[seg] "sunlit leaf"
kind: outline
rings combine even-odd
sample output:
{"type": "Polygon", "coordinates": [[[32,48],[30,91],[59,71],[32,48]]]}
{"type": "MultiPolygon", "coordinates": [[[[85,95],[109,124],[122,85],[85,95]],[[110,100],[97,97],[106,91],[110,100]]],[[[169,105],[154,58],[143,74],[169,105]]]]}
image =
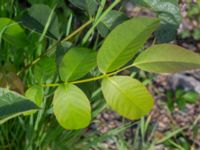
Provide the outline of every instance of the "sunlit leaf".
{"type": "Polygon", "coordinates": [[[53,110],[56,117],[59,123],[63,128],[68,129],[78,129],[87,127],[89,125],[91,118],[91,109],[89,101],[85,94],[77,87],[75,85],[69,84],[67,85],[63,85],[59,86],[54,95],[53,104],[53,110]]]}
{"type": "Polygon", "coordinates": [[[153,105],[153,99],[152,97],[143,84],[136,80],[126,76],[114,76],[116,77],[106,78],[102,81],[102,90],[106,101],[111,108],[118,113],[126,118],[133,120],[133,119],[137,119],[144,116],[145,115],[150,111],[153,105]]]}
{"type": "Polygon", "coordinates": [[[171,44],[158,44],[160,45],[155,45],[142,52],[136,59],[134,63],[135,66],[143,70],[151,72],[160,73],[172,73],[189,70],[192,69],[196,69],[200,68],[200,58],[199,54],[193,52],[185,49],[179,46],[171,44]]]}
{"type": "Polygon", "coordinates": [[[130,20],[126,21],[118,26],[108,35],[99,51],[97,58],[97,63],[102,73],[103,72],[110,72],[115,70],[124,65],[142,48],[147,40],[155,29],[157,28],[159,24],[159,20],[154,18],[141,17],[137,17],[130,20]]]}

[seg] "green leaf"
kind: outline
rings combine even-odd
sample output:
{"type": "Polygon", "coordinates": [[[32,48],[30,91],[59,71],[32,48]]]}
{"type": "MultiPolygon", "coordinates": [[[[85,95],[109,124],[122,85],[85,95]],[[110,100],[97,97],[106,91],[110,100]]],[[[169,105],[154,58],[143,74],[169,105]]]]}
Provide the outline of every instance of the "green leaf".
{"type": "Polygon", "coordinates": [[[97,28],[99,32],[102,35],[100,36],[106,37],[111,30],[112,30],[118,25],[124,21],[128,19],[128,18],[124,13],[114,10],[110,11],[102,20],[98,25],[97,28]]]}
{"type": "Polygon", "coordinates": [[[55,59],[51,57],[44,57],[38,62],[37,62],[35,66],[33,71],[34,71],[35,78],[38,83],[45,83],[52,79],[56,72],[56,66],[55,59]]]}
{"type": "Polygon", "coordinates": [[[28,99],[23,96],[18,94],[18,93],[11,91],[10,91],[6,89],[0,88],[0,120],[2,121],[1,123],[5,122],[1,120],[3,120],[7,121],[7,119],[12,119],[10,118],[15,117],[22,114],[23,113],[31,110],[35,110],[39,108],[32,102],[28,99]]]}
{"type": "Polygon", "coordinates": [[[60,66],[62,60],[66,52],[71,48],[72,44],[72,43],[67,41],[63,44],[59,43],[61,44],[57,44],[56,53],[55,51],[56,58],[56,62],[57,66],[60,66]]]}
{"type": "Polygon", "coordinates": [[[63,85],[59,86],[54,95],[53,102],[53,110],[56,117],[60,125],[66,129],[70,129],[70,130],[74,129],[78,129],[87,127],[89,125],[91,118],[91,110],[90,103],[88,99],[85,95],[79,88],[74,85],[70,84],[66,85],[63,85]]]}
{"type": "Polygon", "coordinates": [[[141,69],[149,72],[162,73],[172,73],[189,70],[192,69],[196,69],[200,68],[200,56],[197,54],[191,51],[185,49],[179,46],[171,44],[158,44],[160,45],[155,45],[142,52],[136,59],[134,63],[135,66],[141,69]]]}
{"type": "Polygon", "coordinates": [[[126,76],[114,76],[116,77],[107,78],[103,79],[102,84],[102,89],[104,97],[110,107],[118,113],[123,116],[131,120],[140,118],[147,114],[151,109],[153,105],[153,101],[154,102],[152,97],[143,84],[136,80],[126,76]]]}
{"type": "Polygon", "coordinates": [[[97,9],[98,5],[97,1],[95,0],[69,0],[73,5],[83,10],[86,10],[90,16],[93,16],[95,13],[97,9]]]}
{"type": "Polygon", "coordinates": [[[162,42],[168,42],[174,40],[175,36],[176,38],[176,33],[180,23],[182,19],[178,3],[178,0],[133,0],[131,1],[135,1],[135,2],[146,6],[151,8],[152,10],[156,12],[161,21],[161,25],[159,29],[156,32],[157,41],[161,43],[162,42]]]}
{"type": "Polygon", "coordinates": [[[84,48],[80,48],[76,47],[71,49],[70,49],[65,55],[62,60],[59,70],[60,75],[62,80],[66,82],[69,81],[75,80],[80,78],[87,74],[92,68],[96,66],[96,55],[97,55],[96,51],[90,50],[92,49],[84,48]]]}
{"type": "MultiPolygon", "coordinates": [[[[47,22],[52,10],[47,6],[43,4],[36,4],[34,5],[28,9],[27,13],[23,15],[21,20],[22,20],[23,25],[30,29],[40,33],[42,33],[47,23],[47,22]]],[[[59,39],[60,34],[59,30],[59,26],[58,19],[55,13],[53,13],[53,17],[51,18],[51,22],[46,34],[47,36],[55,39],[59,39]]]]}
{"type": "Polygon", "coordinates": [[[43,88],[42,87],[38,85],[35,85],[31,87],[25,92],[25,97],[29,99],[34,102],[37,106],[40,106],[42,102],[43,98],[43,88]]]}
{"type": "MultiPolygon", "coordinates": [[[[35,85],[31,87],[25,92],[25,97],[32,101],[33,102],[38,106],[41,106],[43,98],[43,89],[42,87],[38,85],[35,85]]],[[[24,113],[24,115],[30,115],[36,112],[37,111],[32,111],[34,110],[27,112],[24,113]]]]}
{"type": "Polygon", "coordinates": [[[19,48],[23,47],[27,45],[27,37],[23,28],[16,22],[8,18],[0,18],[0,37],[1,37],[6,41],[11,44],[19,48]]]}
{"type": "Polygon", "coordinates": [[[174,25],[167,23],[163,24],[161,24],[159,29],[155,32],[156,40],[157,38],[157,43],[166,43],[171,41],[175,39],[177,34],[177,30],[179,26],[180,25],[174,25]]]}
{"type": "Polygon", "coordinates": [[[182,18],[180,12],[178,4],[178,1],[176,0],[143,0],[144,2],[156,12],[157,12],[158,15],[161,20],[161,23],[168,22],[166,23],[174,24],[176,25],[180,23],[182,18]]]}
{"type": "Polygon", "coordinates": [[[155,29],[157,28],[159,24],[159,20],[154,18],[141,17],[137,17],[123,23],[118,26],[108,35],[99,51],[97,58],[97,63],[101,72],[105,73],[106,72],[110,72],[115,70],[124,65],[142,48],[147,40],[155,29]]]}

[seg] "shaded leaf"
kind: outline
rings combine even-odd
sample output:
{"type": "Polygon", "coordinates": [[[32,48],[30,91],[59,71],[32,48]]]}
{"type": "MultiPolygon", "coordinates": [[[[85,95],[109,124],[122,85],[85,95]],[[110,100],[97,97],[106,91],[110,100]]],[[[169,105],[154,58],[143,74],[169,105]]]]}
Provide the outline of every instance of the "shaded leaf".
{"type": "Polygon", "coordinates": [[[137,17],[123,23],[118,26],[108,35],[99,51],[97,58],[97,63],[102,73],[103,72],[110,72],[115,70],[124,65],[142,48],[147,40],[155,29],[157,28],[159,24],[159,20],[154,18],[141,17],[137,17]]]}
{"type": "Polygon", "coordinates": [[[106,37],[108,33],[118,25],[124,21],[128,19],[128,18],[124,13],[117,11],[113,10],[109,12],[102,20],[98,25],[97,28],[99,32],[102,35],[100,36],[106,37]]]}
{"type": "MultiPolygon", "coordinates": [[[[52,10],[47,6],[43,4],[36,4],[29,8],[26,14],[24,14],[21,20],[22,20],[23,25],[32,30],[35,30],[37,32],[42,33],[44,29],[48,19],[52,10]]],[[[59,30],[59,26],[58,19],[55,13],[54,13],[49,27],[46,35],[52,38],[59,39],[60,34],[59,30]]]]}
{"type": "Polygon", "coordinates": [[[182,19],[181,14],[179,9],[178,0],[131,0],[142,5],[144,5],[151,8],[152,10],[156,12],[161,21],[161,25],[159,29],[159,30],[156,31],[157,41],[162,43],[163,42],[168,42],[174,40],[177,30],[182,19]]]}
{"type": "Polygon", "coordinates": [[[34,68],[34,75],[36,76],[34,76],[37,82],[40,83],[44,83],[48,82],[48,80],[52,79],[56,72],[56,66],[55,59],[51,57],[44,57],[38,62],[37,62],[34,68]]]}
{"type": "Polygon", "coordinates": [[[155,45],[142,52],[136,59],[134,63],[135,66],[143,70],[151,72],[160,73],[172,73],[189,70],[192,69],[196,69],[200,68],[200,56],[197,54],[191,51],[185,49],[179,46],[171,44],[158,44],[160,45],[155,45]]]}
{"type": "MultiPolygon", "coordinates": [[[[20,115],[25,112],[32,110],[35,110],[39,108],[32,102],[28,99],[23,96],[16,93],[17,92],[10,91],[6,89],[0,88],[0,120],[7,120],[6,118],[7,118],[11,119],[12,117],[20,115]]],[[[5,121],[1,121],[3,122],[5,121]]]]}
{"type": "Polygon", "coordinates": [[[86,10],[90,16],[93,16],[95,13],[97,9],[98,5],[97,1],[95,0],[69,0],[73,5],[83,10],[86,10]]]}
{"type": "Polygon", "coordinates": [[[126,76],[114,76],[116,77],[107,78],[103,79],[102,84],[102,91],[106,101],[111,108],[118,113],[126,118],[133,120],[133,119],[137,119],[144,116],[145,115],[150,111],[153,106],[153,99],[152,97],[143,84],[136,80],[126,76]]]}
{"type": "Polygon", "coordinates": [[[59,86],[54,95],[53,102],[53,110],[56,117],[60,125],[66,129],[70,129],[70,130],[74,129],[78,129],[87,127],[89,125],[91,118],[91,109],[89,101],[85,95],[79,88],[74,85],[70,84],[66,85],[63,85],[59,86]]]}
{"type": "Polygon", "coordinates": [[[29,0],[27,1],[33,5],[34,4],[44,4],[50,6],[48,7],[53,6],[55,6],[53,5],[58,4],[63,0],[55,0],[51,1],[47,0],[29,0]]]}
{"type": "Polygon", "coordinates": [[[174,25],[167,23],[165,24],[161,24],[160,28],[155,32],[155,36],[156,36],[158,44],[159,43],[164,43],[169,42],[175,39],[176,38],[178,25],[174,25]]]}
{"type": "Polygon", "coordinates": [[[57,67],[60,66],[62,60],[65,54],[69,49],[72,45],[72,43],[67,41],[66,42],[65,41],[63,45],[62,43],[57,44],[56,53],[55,52],[56,56],[56,61],[57,67]]]}
{"type": "Polygon", "coordinates": [[[59,70],[60,76],[62,80],[66,82],[69,81],[75,80],[80,78],[87,74],[92,68],[96,66],[96,55],[97,55],[96,51],[90,50],[92,49],[84,48],[80,48],[76,47],[71,49],[65,54],[65,55],[62,60],[59,70]]]}

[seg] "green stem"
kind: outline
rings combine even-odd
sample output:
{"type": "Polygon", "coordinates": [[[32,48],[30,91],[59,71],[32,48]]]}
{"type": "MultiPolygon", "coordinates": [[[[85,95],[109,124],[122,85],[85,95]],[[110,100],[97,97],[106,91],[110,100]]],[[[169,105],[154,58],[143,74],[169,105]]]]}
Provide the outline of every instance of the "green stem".
{"type": "Polygon", "coordinates": [[[97,20],[101,14],[105,6],[106,2],[106,0],[101,0],[101,2],[96,15],[95,20],[96,22],[97,20]]]}
{"type": "Polygon", "coordinates": [[[87,42],[90,37],[90,36],[94,31],[94,30],[96,27],[108,13],[120,2],[122,1],[120,0],[116,0],[107,8],[109,9],[106,9],[104,13],[95,21],[93,25],[87,33],[83,39],[82,44],[83,45],[87,42]]]}
{"type": "Polygon", "coordinates": [[[40,37],[39,42],[40,42],[44,39],[49,27],[53,17],[55,8],[56,8],[56,5],[55,5],[50,13],[49,18],[48,16],[47,22],[45,26],[41,36],[40,37]]]}
{"type": "Polygon", "coordinates": [[[44,84],[40,86],[47,87],[54,87],[64,84],[71,84],[69,83],[73,84],[77,84],[90,82],[95,81],[102,79],[106,77],[109,77],[118,73],[125,70],[130,68],[134,66],[133,65],[129,65],[129,66],[124,67],[118,70],[111,73],[105,74],[95,77],[81,80],[69,82],[61,83],[56,83],[44,84]]]}
{"type": "Polygon", "coordinates": [[[92,23],[93,19],[91,19],[85,23],[80,27],[72,33],[63,39],[61,42],[62,44],[65,40],[66,41],[70,39],[78,33],[82,31],[84,29],[90,24],[92,23]]]}
{"type": "MultiPolygon", "coordinates": [[[[49,53],[49,51],[51,51],[54,47],[55,49],[56,45],[60,42],[58,41],[55,43],[43,53],[34,60],[29,64],[24,67],[24,69],[23,69],[16,74],[19,75],[26,70],[38,62],[41,58],[49,53]]],[[[85,23],[69,35],[62,40],[61,39],[61,43],[70,39],[78,33],[80,32],[90,24],[91,24],[93,20],[91,19],[85,23]]]]}

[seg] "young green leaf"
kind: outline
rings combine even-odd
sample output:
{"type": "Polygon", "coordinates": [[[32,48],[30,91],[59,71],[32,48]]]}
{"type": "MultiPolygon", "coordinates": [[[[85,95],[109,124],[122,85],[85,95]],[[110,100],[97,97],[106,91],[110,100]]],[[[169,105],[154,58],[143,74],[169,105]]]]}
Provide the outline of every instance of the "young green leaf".
{"type": "Polygon", "coordinates": [[[142,52],[136,59],[134,63],[135,66],[143,70],[151,72],[160,73],[172,73],[189,70],[192,69],[196,69],[200,68],[200,56],[197,54],[191,51],[185,49],[179,46],[170,44],[158,44],[160,45],[155,45],[142,52]]]}
{"type": "Polygon", "coordinates": [[[62,80],[66,82],[69,81],[76,80],[82,77],[88,73],[92,68],[96,66],[96,55],[97,55],[96,51],[90,50],[92,49],[84,48],[79,48],[75,47],[75,48],[70,49],[65,55],[62,60],[59,70],[60,76],[62,80]]]}
{"type": "Polygon", "coordinates": [[[114,76],[116,77],[107,78],[103,79],[102,84],[102,89],[105,99],[110,107],[118,113],[123,116],[129,119],[134,120],[132,119],[137,119],[147,114],[151,109],[153,105],[153,99],[152,97],[143,84],[136,80],[126,76],[114,76]]]}
{"type": "Polygon", "coordinates": [[[126,64],[143,46],[154,30],[158,27],[159,23],[159,20],[155,18],[139,17],[137,17],[123,23],[118,26],[108,35],[99,51],[97,58],[97,63],[102,73],[113,71],[126,64]]]}
{"type": "Polygon", "coordinates": [[[16,22],[8,18],[0,18],[0,37],[1,37],[6,41],[11,44],[19,48],[23,47],[27,45],[27,37],[23,28],[21,28],[21,26],[16,22]]]}
{"type": "Polygon", "coordinates": [[[53,110],[56,117],[61,126],[65,128],[66,129],[78,129],[86,127],[89,125],[91,118],[91,110],[90,103],[88,99],[84,93],[77,87],[75,85],[69,84],[67,85],[63,85],[59,86],[54,95],[53,104],[53,110]]]}
{"type": "Polygon", "coordinates": [[[15,117],[14,116],[20,115],[25,112],[32,110],[35,110],[39,108],[35,105],[35,104],[25,97],[15,92],[7,90],[7,89],[0,88],[0,120],[8,120],[5,118],[9,118],[10,120],[11,116],[15,117]]]}

